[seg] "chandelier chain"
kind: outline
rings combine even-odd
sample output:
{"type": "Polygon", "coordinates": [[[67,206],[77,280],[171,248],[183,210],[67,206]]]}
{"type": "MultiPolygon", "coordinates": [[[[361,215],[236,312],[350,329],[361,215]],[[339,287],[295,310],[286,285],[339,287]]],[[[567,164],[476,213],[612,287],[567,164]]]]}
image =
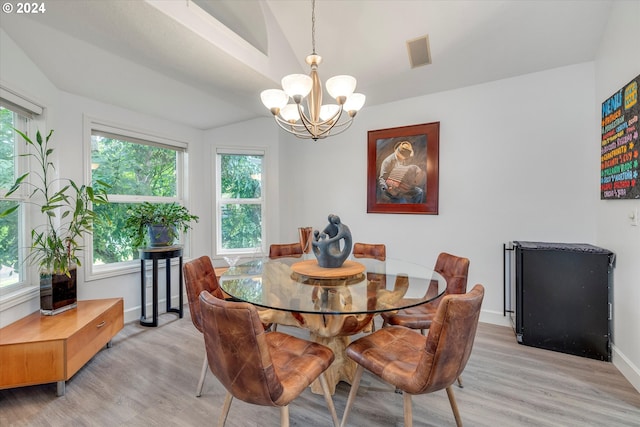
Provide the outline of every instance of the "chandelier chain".
{"type": "Polygon", "coordinates": [[[312,0],[312,54],[316,54],[315,34],[315,0],[312,0]]]}

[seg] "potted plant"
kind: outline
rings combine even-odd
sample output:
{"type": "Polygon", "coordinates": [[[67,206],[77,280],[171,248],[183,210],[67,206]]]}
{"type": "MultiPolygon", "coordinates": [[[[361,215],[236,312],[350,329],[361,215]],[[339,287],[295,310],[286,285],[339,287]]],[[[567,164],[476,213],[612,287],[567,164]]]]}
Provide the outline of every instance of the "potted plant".
{"type": "Polygon", "coordinates": [[[125,223],[125,227],[129,233],[132,240],[132,244],[135,248],[147,246],[157,247],[160,246],[171,246],[175,240],[179,235],[180,230],[184,232],[191,228],[191,221],[198,222],[199,217],[191,214],[185,207],[176,203],[153,203],[145,202],[135,206],[127,211],[127,219],[125,223]]]}
{"type": "MultiPolygon", "coordinates": [[[[97,217],[92,209],[93,205],[108,202],[106,191],[107,184],[100,182],[96,188],[84,185],[79,186],[72,180],[63,178],[53,179],[51,175],[55,168],[50,158],[54,150],[49,145],[53,130],[43,139],[41,133],[37,130],[35,143],[22,131],[14,129],[24,140],[28,147],[28,152],[22,155],[35,161],[37,171],[19,176],[6,194],[6,198],[24,186],[28,195],[28,202],[37,206],[45,218],[45,222],[31,230],[31,242],[30,251],[25,260],[27,263],[38,265],[40,272],[40,289],[41,313],[49,315],[56,314],[76,306],[76,270],[82,264],[78,254],[82,249],[82,235],[93,232],[93,224],[97,217]]],[[[17,205],[0,212],[0,217],[8,215],[18,209],[17,205]]]]}

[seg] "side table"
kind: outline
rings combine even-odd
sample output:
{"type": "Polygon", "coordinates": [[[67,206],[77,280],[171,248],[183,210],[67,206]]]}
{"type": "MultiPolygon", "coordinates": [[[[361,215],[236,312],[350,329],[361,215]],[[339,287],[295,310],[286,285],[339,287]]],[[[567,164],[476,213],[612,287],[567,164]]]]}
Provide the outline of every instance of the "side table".
{"type": "Polygon", "coordinates": [[[141,308],[140,325],[147,326],[156,327],[158,323],[158,260],[166,260],[166,311],[178,313],[181,319],[183,316],[183,250],[182,246],[171,246],[167,247],[151,247],[139,249],[139,255],[141,262],[141,308]],[[171,307],[171,258],[179,258],[179,307],[171,307]],[[152,260],[152,320],[147,320],[146,310],[145,260],[152,260]]]}

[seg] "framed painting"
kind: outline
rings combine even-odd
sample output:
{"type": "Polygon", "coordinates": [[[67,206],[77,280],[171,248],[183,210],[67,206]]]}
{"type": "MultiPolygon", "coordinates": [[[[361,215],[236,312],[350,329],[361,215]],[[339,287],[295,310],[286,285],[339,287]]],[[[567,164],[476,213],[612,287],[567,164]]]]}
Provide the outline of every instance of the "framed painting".
{"type": "Polygon", "coordinates": [[[427,214],[438,215],[439,167],[439,122],[376,130],[368,131],[367,202],[367,213],[427,214]]]}

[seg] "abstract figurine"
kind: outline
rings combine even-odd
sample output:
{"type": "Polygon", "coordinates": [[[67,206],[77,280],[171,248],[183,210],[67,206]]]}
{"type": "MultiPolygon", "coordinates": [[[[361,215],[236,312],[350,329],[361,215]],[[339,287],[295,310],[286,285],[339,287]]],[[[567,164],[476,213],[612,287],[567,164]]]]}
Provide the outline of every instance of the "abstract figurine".
{"type": "Polygon", "coordinates": [[[318,230],[314,230],[314,237],[312,242],[313,252],[317,259],[319,266],[325,268],[337,268],[341,267],[350,254],[352,247],[352,237],[348,226],[342,224],[340,219],[337,215],[331,214],[327,217],[329,222],[321,234],[318,230]]]}

